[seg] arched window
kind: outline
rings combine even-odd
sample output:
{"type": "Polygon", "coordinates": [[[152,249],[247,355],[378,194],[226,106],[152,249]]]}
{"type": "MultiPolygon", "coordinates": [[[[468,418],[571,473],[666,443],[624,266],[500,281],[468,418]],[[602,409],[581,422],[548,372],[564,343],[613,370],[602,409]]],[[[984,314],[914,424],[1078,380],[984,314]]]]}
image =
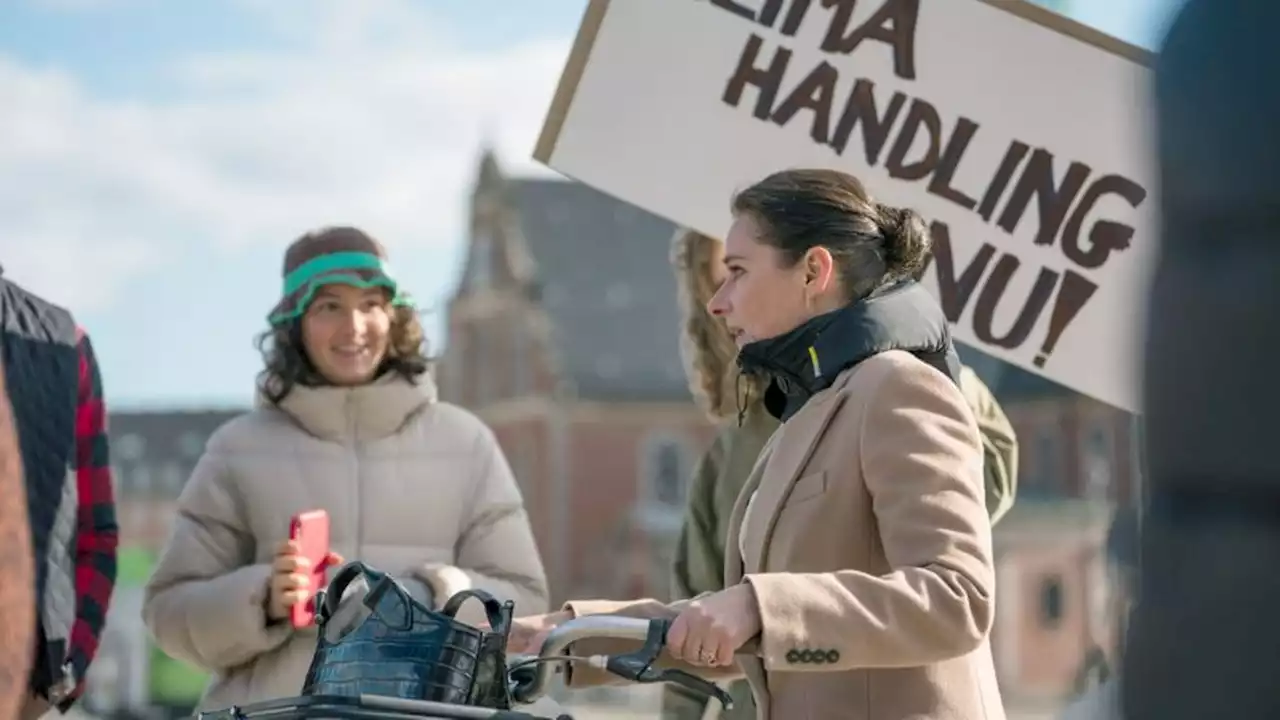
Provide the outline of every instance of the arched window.
{"type": "Polygon", "coordinates": [[[690,471],[691,471],[686,444],[681,439],[667,435],[653,436],[645,443],[641,460],[642,487],[645,491],[642,495],[642,501],[661,507],[677,509],[683,508],[690,471]]]}
{"type": "Polygon", "coordinates": [[[1060,439],[1057,429],[1053,427],[1042,427],[1034,437],[1033,464],[1032,471],[1025,484],[1029,496],[1051,497],[1061,495],[1062,489],[1060,474],[1062,460],[1060,439]]]}
{"type": "Polygon", "coordinates": [[[1053,628],[1059,626],[1064,614],[1064,590],[1061,577],[1054,575],[1044,578],[1041,583],[1040,596],[1040,604],[1041,624],[1046,627],[1053,628]]]}
{"type": "Polygon", "coordinates": [[[1111,439],[1106,426],[1099,422],[1092,425],[1085,437],[1082,467],[1085,473],[1084,494],[1086,499],[1105,501],[1111,497],[1112,470],[1114,465],[1111,439]]]}
{"type": "Polygon", "coordinates": [[[684,483],[682,461],[682,449],[672,443],[661,443],[656,450],[654,477],[654,498],[659,504],[677,506],[682,504],[684,499],[684,483]]]}
{"type": "Polygon", "coordinates": [[[491,289],[494,249],[494,243],[492,235],[485,229],[480,229],[473,238],[473,254],[470,272],[471,276],[469,280],[470,289],[478,291],[486,291],[491,289]]]}

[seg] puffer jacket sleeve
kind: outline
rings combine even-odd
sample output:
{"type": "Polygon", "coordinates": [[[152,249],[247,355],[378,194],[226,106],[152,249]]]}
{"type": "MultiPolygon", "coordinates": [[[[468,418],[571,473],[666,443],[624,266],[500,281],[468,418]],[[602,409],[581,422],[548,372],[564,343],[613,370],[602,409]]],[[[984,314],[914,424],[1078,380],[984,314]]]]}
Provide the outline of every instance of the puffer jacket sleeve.
{"type": "MultiPolygon", "coordinates": [[[[474,488],[456,547],[456,561],[454,565],[435,563],[424,564],[412,575],[429,587],[436,606],[440,607],[457,592],[472,588],[484,590],[501,600],[514,600],[516,617],[538,614],[548,611],[549,595],[544,568],[519,489],[508,463],[493,433],[486,427],[482,427],[473,444],[470,456],[470,482],[474,488]]],[[[479,602],[467,602],[457,616],[464,622],[475,624],[485,621],[479,602]]]]}
{"type": "Polygon", "coordinates": [[[721,589],[723,585],[724,539],[717,536],[722,519],[717,517],[716,496],[717,483],[725,465],[726,433],[721,431],[696,466],[689,491],[684,520],[678,536],[672,569],[673,590],[679,599],[693,597],[703,592],[721,589]]]}
{"type": "MultiPolygon", "coordinates": [[[[727,432],[718,433],[711,446],[696,465],[688,496],[683,524],[678,535],[672,568],[672,590],[677,598],[691,598],[704,592],[719,590],[723,585],[723,569],[724,561],[723,538],[716,537],[721,523],[717,515],[716,499],[717,482],[724,467],[727,432]]],[[[692,693],[681,686],[669,685],[663,689],[662,716],[679,720],[693,720],[702,717],[708,699],[699,693],[692,693]]]]}
{"type": "Polygon", "coordinates": [[[283,645],[292,631],[288,623],[268,625],[264,607],[271,570],[270,564],[254,563],[255,542],[246,525],[243,499],[238,494],[228,468],[226,451],[215,434],[181,495],[172,532],[145,590],[144,617],[147,628],[163,652],[207,671],[218,671],[250,662],[259,655],[283,645]]]}
{"type": "Polygon", "coordinates": [[[1018,463],[1018,441],[1015,431],[995,396],[972,369],[966,366],[961,369],[960,388],[978,423],[984,450],[984,484],[986,507],[993,526],[1012,508],[1016,499],[1018,463]]]}

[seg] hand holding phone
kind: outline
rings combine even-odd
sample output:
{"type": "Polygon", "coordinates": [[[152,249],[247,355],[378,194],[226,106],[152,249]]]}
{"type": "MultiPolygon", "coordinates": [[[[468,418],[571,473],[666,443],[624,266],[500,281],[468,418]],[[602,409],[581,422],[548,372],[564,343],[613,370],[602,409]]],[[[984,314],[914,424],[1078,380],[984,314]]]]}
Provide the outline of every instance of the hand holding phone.
{"type": "Polygon", "coordinates": [[[282,544],[277,553],[270,589],[271,595],[267,609],[271,620],[282,620],[288,617],[295,629],[313,624],[315,616],[314,597],[316,592],[323,587],[327,569],[344,561],[330,550],[329,537],[329,517],[324,510],[314,510],[298,514],[291,521],[289,540],[282,544]]]}

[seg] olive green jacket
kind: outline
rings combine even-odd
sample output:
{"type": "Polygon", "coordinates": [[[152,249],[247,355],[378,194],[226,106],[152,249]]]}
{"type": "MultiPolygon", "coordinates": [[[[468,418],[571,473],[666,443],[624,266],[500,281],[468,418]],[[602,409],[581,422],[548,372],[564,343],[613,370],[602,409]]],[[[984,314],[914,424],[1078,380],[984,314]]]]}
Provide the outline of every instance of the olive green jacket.
{"type": "Polygon", "coordinates": [[[978,423],[984,448],[984,468],[987,510],[994,526],[1013,506],[1017,493],[1018,444],[1015,432],[999,403],[990,390],[970,367],[963,365],[960,378],[960,388],[978,423]]]}
{"type": "MultiPolygon", "coordinates": [[[[710,447],[697,465],[690,486],[684,522],[677,543],[674,562],[673,589],[683,598],[722,589],[727,526],[734,504],[760,452],[780,423],[766,413],[760,403],[754,403],[744,416],[742,426],[735,417],[723,424],[710,447]]],[[[983,439],[987,506],[993,525],[1012,507],[1016,494],[1017,466],[1017,441],[1013,428],[992,393],[970,368],[964,366],[960,380],[961,389],[978,422],[983,439]]],[[[662,717],[678,720],[699,720],[707,712],[706,699],[695,697],[680,688],[669,687],[664,696],[662,717]]],[[[732,711],[718,716],[724,720],[754,720],[755,711],[749,690],[743,680],[728,686],[736,704],[732,711]]]]}
{"type": "MultiPolygon", "coordinates": [[[[761,450],[780,423],[766,412],[759,402],[746,412],[740,428],[736,418],[723,424],[710,447],[697,464],[689,490],[684,522],[677,543],[674,562],[673,590],[679,597],[692,597],[704,592],[722,589],[725,544],[731,512],[740,491],[748,477],[761,450]]],[[[676,686],[669,686],[664,693],[662,717],[680,720],[698,720],[706,710],[706,698],[698,697],[676,686]]],[[[749,687],[744,679],[729,684],[728,688],[734,700],[734,709],[719,716],[725,720],[755,720],[756,712],[749,687]]]]}

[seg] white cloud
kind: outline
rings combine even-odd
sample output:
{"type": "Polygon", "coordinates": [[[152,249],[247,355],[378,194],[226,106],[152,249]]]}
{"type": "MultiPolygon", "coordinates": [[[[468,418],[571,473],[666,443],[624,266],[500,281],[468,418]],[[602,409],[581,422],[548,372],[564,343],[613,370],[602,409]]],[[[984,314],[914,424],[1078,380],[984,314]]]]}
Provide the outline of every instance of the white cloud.
{"type": "Polygon", "coordinates": [[[406,0],[241,0],[256,18],[289,33],[288,51],[186,56],[166,70],[173,87],[161,100],[99,100],[68,75],[23,66],[0,56],[0,96],[6,100],[0,117],[0,263],[34,289],[56,289],[57,298],[74,307],[108,303],[114,292],[188,243],[208,243],[231,252],[253,242],[281,244],[310,227],[339,222],[360,224],[390,244],[409,243],[448,246],[461,240],[466,197],[481,144],[490,140],[513,171],[538,171],[529,156],[573,33],[484,53],[468,51],[449,39],[450,31],[429,15],[429,4],[406,0]]]}

